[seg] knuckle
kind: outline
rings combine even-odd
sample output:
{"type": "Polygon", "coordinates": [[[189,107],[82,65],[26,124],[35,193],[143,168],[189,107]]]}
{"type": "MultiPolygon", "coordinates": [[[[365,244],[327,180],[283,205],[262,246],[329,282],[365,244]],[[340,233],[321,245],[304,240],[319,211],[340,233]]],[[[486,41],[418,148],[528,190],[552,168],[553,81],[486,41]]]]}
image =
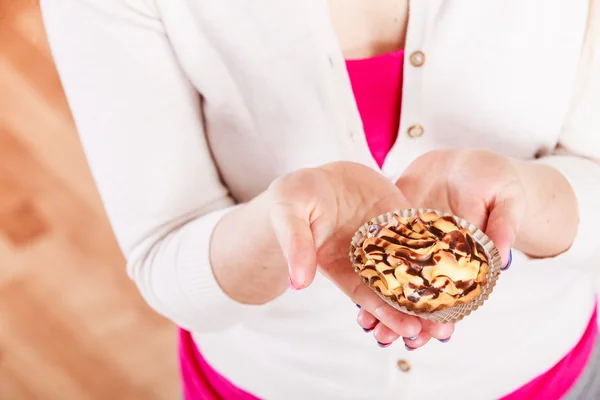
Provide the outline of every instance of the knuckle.
{"type": "Polygon", "coordinates": [[[302,192],[302,188],[308,181],[312,174],[310,169],[300,169],[281,176],[275,179],[270,185],[268,190],[271,194],[272,198],[277,200],[292,199],[302,192]]]}
{"type": "Polygon", "coordinates": [[[279,177],[273,181],[270,185],[268,189],[268,193],[270,194],[270,198],[275,201],[279,200],[284,197],[285,193],[286,184],[287,176],[283,176],[279,177]]]}

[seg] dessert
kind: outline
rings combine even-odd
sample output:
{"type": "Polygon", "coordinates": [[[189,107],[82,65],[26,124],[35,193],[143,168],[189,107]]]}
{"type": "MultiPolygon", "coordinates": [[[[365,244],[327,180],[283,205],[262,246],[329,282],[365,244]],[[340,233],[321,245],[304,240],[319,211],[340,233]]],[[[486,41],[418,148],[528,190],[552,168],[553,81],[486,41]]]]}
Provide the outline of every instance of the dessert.
{"type": "Polygon", "coordinates": [[[395,212],[386,222],[381,224],[370,222],[364,235],[351,246],[351,257],[354,268],[368,286],[389,302],[412,312],[420,312],[429,313],[472,302],[482,293],[489,267],[489,259],[484,247],[476,240],[467,228],[462,228],[453,216],[439,216],[436,212],[430,211],[405,218],[395,212]]]}

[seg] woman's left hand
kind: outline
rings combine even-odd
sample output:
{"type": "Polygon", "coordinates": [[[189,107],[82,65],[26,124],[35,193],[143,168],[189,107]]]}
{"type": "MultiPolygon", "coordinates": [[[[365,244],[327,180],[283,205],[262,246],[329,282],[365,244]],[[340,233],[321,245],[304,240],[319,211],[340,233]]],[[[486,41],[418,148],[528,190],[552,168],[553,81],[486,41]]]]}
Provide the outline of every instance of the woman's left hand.
{"type": "MultiPolygon", "coordinates": [[[[424,154],[411,164],[396,183],[411,204],[417,207],[429,208],[454,214],[477,226],[487,234],[499,250],[504,265],[508,265],[511,248],[515,241],[518,229],[527,207],[526,193],[516,168],[511,159],[489,151],[477,150],[439,150],[424,154]]],[[[358,316],[358,323],[365,328],[374,326],[377,322],[373,316],[361,309],[358,316]]],[[[406,346],[411,349],[420,347],[429,341],[430,337],[423,333],[415,340],[405,339],[406,346]]]]}
{"type": "Polygon", "coordinates": [[[511,248],[516,239],[518,229],[527,207],[527,197],[516,167],[510,158],[489,151],[479,150],[439,150],[427,153],[415,160],[405,171],[396,184],[411,203],[419,207],[430,208],[445,212],[449,212],[470,222],[486,233],[498,248],[504,264],[508,262],[511,248]]]}

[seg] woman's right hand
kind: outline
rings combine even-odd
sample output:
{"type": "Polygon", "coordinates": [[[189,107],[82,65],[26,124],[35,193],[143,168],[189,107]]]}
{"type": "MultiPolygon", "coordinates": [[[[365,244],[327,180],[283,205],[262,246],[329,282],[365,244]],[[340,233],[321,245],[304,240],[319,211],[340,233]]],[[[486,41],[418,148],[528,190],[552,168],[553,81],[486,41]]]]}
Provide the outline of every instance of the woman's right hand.
{"type": "Polygon", "coordinates": [[[452,324],[440,324],[423,321],[416,317],[407,315],[392,308],[365,285],[354,271],[349,260],[349,247],[353,235],[360,226],[373,217],[391,210],[410,207],[408,201],[394,184],[379,173],[365,166],[349,162],[339,162],[316,168],[300,170],[277,179],[268,189],[266,199],[269,203],[271,223],[288,265],[289,284],[296,290],[309,287],[318,269],[366,312],[359,315],[359,323],[365,328],[373,328],[376,340],[386,345],[401,337],[410,338],[419,336],[423,329],[424,336],[445,339],[451,336],[454,328],[452,324]],[[361,315],[375,317],[366,322],[360,320],[361,315]],[[365,323],[375,325],[367,327],[365,323]]]}

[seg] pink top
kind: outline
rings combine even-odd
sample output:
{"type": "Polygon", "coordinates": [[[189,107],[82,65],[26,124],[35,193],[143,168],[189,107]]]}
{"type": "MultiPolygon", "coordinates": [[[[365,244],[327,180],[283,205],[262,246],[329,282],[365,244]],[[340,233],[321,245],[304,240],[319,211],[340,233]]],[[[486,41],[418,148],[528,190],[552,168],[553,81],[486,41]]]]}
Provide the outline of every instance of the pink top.
{"type": "Polygon", "coordinates": [[[380,168],[396,140],[399,128],[402,99],[403,71],[404,51],[400,50],[393,53],[362,60],[348,60],[346,64],[358,109],[362,120],[367,142],[371,152],[380,168]]]}
{"type": "MultiPolygon", "coordinates": [[[[404,50],[368,59],[347,61],[347,67],[356,101],[363,123],[367,141],[371,152],[380,167],[396,140],[399,127],[402,96],[404,50]]],[[[572,351],[557,364],[546,372],[500,400],[542,399],[551,400],[561,398],[575,382],[587,363],[592,352],[598,332],[596,321],[597,308],[582,338],[572,351]]],[[[218,373],[205,361],[194,342],[189,332],[181,330],[179,352],[184,395],[185,400],[216,400],[223,399],[258,400],[255,396],[239,389],[218,373]]]]}

